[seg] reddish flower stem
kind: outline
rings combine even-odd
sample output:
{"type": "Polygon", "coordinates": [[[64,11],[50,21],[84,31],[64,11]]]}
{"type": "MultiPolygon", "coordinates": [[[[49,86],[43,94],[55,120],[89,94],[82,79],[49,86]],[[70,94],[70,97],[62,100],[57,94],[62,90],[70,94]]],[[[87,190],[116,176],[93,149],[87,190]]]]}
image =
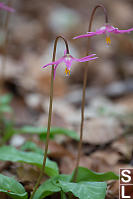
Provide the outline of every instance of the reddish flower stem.
{"type": "MultiPolygon", "coordinates": [[[[43,163],[41,171],[36,184],[30,197],[30,199],[32,199],[38,187],[39,186],[44,173],[46,162],[47,154],[48,150],[48,146],[50,134],[51,120],[52,116],[52,112],[53,98],[53,94],[54,78],[54,65],[52,65],[51,76],[51,80],[50,95],[49,110],[48,120],[47,133],[45,148],[43,163]]],[[[69,49],[68,44],[65,38],[61,36],[57,36],[59,37],[56,37],[54,44],[53,56],[52,61],[53,63],[55,60],[56,54],[56,50],[58,41],[60,38],[63,39],[64,43],[65,42],[67,54],[69,54],[69,49]]]]}
{"type": "Polygon", "coordinates": [[[100,4],[96,6],[95,6],[92,12],[89,25],[88,32],[91,32],[92,27],[93,19],[95,15],[95,13],[98,8],[102,8],[105,16],[105,23],[108,23],[108,16],[106,8],[101,4],[100,4]]]}
{"type": "MultiPolygon", "coordinates": [[[[83,84],[82,97],[81,113],[81,118],[80,133],[80,139],[78,147],[78,152],[77,157],[75,170],[72,181],[75,182],[76,182],[77,175],[78,173],[78,169],[80,160],[82,145],[83,132],[84,122],[84,117],[85,101],[85,94],[87,81],[88,67],[85,67],[84,74],[83,84]]],[[[105,16],[105,22],[108,23],[108,17],[107,12],[104,6],[100,4],[100,5],[95,6],[92,12],[89,24],[88,32],[91,32],[92,26],[93,21],[95,13],[98,8],[102,8],[104,12],[105,16]]],[[[86,56],[88,55],[89,41],[88,41],[87,45],[86,56]]]]}

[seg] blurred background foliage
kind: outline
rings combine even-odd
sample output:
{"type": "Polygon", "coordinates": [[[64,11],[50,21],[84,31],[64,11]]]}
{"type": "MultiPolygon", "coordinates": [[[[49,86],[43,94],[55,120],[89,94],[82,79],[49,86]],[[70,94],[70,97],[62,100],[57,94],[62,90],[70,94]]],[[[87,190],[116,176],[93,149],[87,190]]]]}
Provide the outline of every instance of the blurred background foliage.
{"type": "MultiPolygon", "coordinates": [[[[127,29],[133,26],[132,17],[132,1],[127,0],[97,1],[88,1],[86,0],[82,1],[76,0],[60,1],[61,0],[51,1],[33,0],[29,1],[23,0],[24,1],[12,0],[12,6],[16,8],[16,13],[11,15],[9,27],[9,43],[7,51],[8,54],[7,65],[5,73],[7,84],[13,81],[16,87],[21,87],[23,91],[34,92],[38,91],[41,93],[48,94],[49,90],[49,76],[50,70],[46,69],[42,71],[41,66],[52,60],[51,59],[53,44],[53,42],[56,36],[61,34],[69,40],[70,50],[73,56],[81,57],[85,55],[86,44],[87,38],[76,40],[71,40],[74,36],[88,32],[88,27],[89,19],[92,9],[96,4],[100,3],[104,4],[108,11],[109,17],[109,22],[113,25],[121,29],[127,29]]],[[[90,41],[90,48],[88,49],[88,53],[95,52],[100,59],[89,63],[88,79],[88,86],[100,86],[104,87],[118,81],[126,81],[126,84],[129,90],[132,90],[131,86],[132,82],[133,68],[133,59],[132,55],[133,49],[133,38],[132,40],[133,33],[129,34],[119,35],[112,35],[111,38],[112,43],[109,49],[106,45],[104,36],[93,37],[90,41]]],[[[55,95],[60,96],[66,94],[68,90],[69,84],[81,85],[83,77],[83,69],[86,64],[76,64],[72,68],[72,70],[70,78],[64,77],[64,68],[62,65],[58,71],[56,81],[55,95]]],[[[97,11],[93,26],[93,30],[95,30],[104,24],[104,15],[100,9],[97,11]]],[[[58,46],[57,58],[61,56],[64,52],[64,45],[62,41],[58,46]]],[[[4,17],[5,14],[2,10],[0,14],[4,17]]],[[[0,50],[1,54],[4,54],[2,47],[0,50]]],[[[1,43],[5,39],[1,36],[1,43]]],[[[3,20],[1,20],[1,28],[2,26],[3,20]]],[[[121,88],[118,87],[118,93],[121,88]]],[[[19,89],[18,89],[20,93],[23,92],[19,89]]],[[[1,33],[2,35],[2,27],[1,29],[1,33]]]]}

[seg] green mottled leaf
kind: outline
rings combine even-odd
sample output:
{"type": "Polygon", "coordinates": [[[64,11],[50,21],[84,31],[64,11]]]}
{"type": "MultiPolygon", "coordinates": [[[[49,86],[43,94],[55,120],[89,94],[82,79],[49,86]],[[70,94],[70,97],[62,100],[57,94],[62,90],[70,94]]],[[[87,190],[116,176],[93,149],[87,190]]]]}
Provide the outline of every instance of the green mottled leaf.
{"type": "MultiPolygon", "coordinates": [[[[52,127],[50,131],[50,135],[53,136],[59,134],[68,136],[72,138],[72,139],[79,140],[79,138],[78,134],[74,131],[63,128],[56,127],[52,127]]],[[[17,132],[20,133],[27,133],[34,134],[38,134],[42,137],[40,138],[45,138],[47,133],[47,128],[39,127],[26,126],[22,128],[17,132]]]]}
{"type": "Polygon", "coordinates": [[[12,136],[12,134],[13,136],[15,132],[12,121],[6,120],[4,120],[4,124],[5,128],[4,130],[4,134],[2,138],[2,142],[3,144],[9,140],[12,136]]]}
{"type": "Polygon", "coordinates": [[[98,182],[112,180],[118,180],[119,178],[119,176],[112,172],[101,173],[97,173],[88,169],[89,168],[79,167],[78,169],[78,173],[76,182],[87,181],[93,181],[97,182],[96,181],[98,182]]]}
{"type": "Polygon", "coordinates": [[[41,134],[45,132],[46,130],[46,128],[42,127],[26,126],[22,127],[21,129],[19,129],[21,133],[25,133],[28,134],[26,133],[33,134],[41,134]]]}
{"type": "Polygon", "coordinates": [[[60,180],[68,182],[71,180],[71,175],[64,175],[63,174],[55,176],[48,180],[43,183],[37,190],[33,198],[34,199],[41,199],[45,198],[45,197],[53,194],[57,192],[61,191],[61,189],[56,182],[58,182],[60,180]]]}
{"type": "Polygon", "coordinates": [[[75,183],[71,182],[74,173],[74,171],[72,175],[58,175],[51,178],[50,180],[46,181],[40,186],[35,194],[33,199],[42,199],[46,197],[55,193],[61,191],[61,197],[64,198],[65,198],[65,196],[64,192],[66,193],[70,192],[71,193],[77,197],[81,199],[103,199],[105,198],[106,190],[106,183],[100,181],[117,180],[120,178],[114,173],[112,172],[101,173],[97,173],[90,170],[86,168],[80,167],[79,168],[77,178],[77,183],[75,183]]]}
{"type": "Polygon", "coordinates": [[[3,192],[9,195],[11,198],[16,199],[27,199],[28,197],[27,193],[22,185],[14,179],[3,175],[1,173],[0,176],[0,192],[3,192]]]}
{"type": "Polygon", "coordinates": [[[76,183],[70,182],[71,180],[71,175],[58,175],[46,181],[39,187],[34,196],[33,199],[42,199],[57,192],[61,192],[61,197],[64,198],[65,198],[65,194],[63,193],[71,193],[75,196],[81,199],[103,199],[105,198],[106,190],[106,183],[104,182],[82,182],[76,183]]]}
{"type": "Polygon", "coordinates": [[[5,95],[1,96],[0,97],[0,105],[5,104],[9,104],[10,103],[12,99],[12,95],[8,94],[5,95]]]}
{"type": "Polygon", "coordinates": [[[3,113],[7,113],[5,112],[12,113],[13,112],[12,108],[8,105],[0,105],[0,112],[3,113]]]}
{"type": "Polygon", "coordinates": [[[53,194],[54,193],[62,191],[61,190],[61,188],[54,184],[53,185],[52,179],[48,179],[50,180],[45,181],[37,190],[33,198],[34,199],[42,199],[48,196],[53,194]]]}
{"type": "MultiPolygon", "coordinates": [[[[26,152],[20,151],[15,148],[11,146],[2,146],[4,147],[0,147],[0,160],[6,161],[19,162],[25,163],[33,165],[35,165],[40,168],[42,167],[43,161],[43,155],[37,153],[31,152],[26,152]]],[[[52,161],[47,158],[45,169],[45,173],[49,176],[53,176],[58,175],[58,168],[56,163],[52,161]]]]}
{"type": "Polygon", "coordinates": [[[65,193],[69,193],[69,192],[73,194],[75,196],[81,199],[104,199],[106,194],[106,187],[107,187],[105,182],[86,182],[74,183],[62,181],[59,180],[58,185],[65,193]]]}
{"type": "Polygon", "coordinates": [[[24,151],[26,150],[35,152],[40,154],[44,154],[44,151],[33,142],[29,141],[25,142],[21,147],[21,150],[24,151]]]}

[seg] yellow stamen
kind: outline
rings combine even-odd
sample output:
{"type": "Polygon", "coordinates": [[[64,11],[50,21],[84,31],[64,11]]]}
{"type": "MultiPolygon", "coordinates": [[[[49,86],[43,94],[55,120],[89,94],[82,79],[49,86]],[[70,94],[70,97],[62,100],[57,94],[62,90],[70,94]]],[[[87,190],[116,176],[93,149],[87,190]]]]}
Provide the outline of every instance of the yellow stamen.
{"type": "Polygon", "coordinates": [[[65,71],[66,77],[68,73],[70,76],[70,69],[69,71],[66,67],[65,71]]]}
{"type": "Polygon", "coordinates": [[[109,36],[107,36],[106,39],[106,41],[108,45],[111,44],[111,40],[109,36]]]}

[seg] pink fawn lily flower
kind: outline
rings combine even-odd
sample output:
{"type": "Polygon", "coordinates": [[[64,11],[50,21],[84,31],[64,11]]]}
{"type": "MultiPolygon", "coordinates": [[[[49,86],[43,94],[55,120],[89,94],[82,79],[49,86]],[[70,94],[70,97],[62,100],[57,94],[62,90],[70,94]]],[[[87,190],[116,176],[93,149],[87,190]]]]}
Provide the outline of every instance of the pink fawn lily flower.
{"type": "Polygon", "coordinates": [[[99,29],[98,29],[94,32],[87,32],[87,34],[77,36],[72,39],[75,39],[87,37],[91,37],[97,35],[105,34],[106,36],[106,41],[108,45],[111,44],[110,33],[118,34],[129,33],[132,31],[133,31],[133,28],[131,28],[127,30],[119,30],[119,29],[115,27],[110,25],[111,24],[105,24],[107,25],[103,26],[99,29]]]}
{"type": "Polygon", "coordinates": [[[73,57],[69,54],[68,54],[65,52],[64,56],[57,60],[58,61],[52,62],[51,62],[43,66],[42,68],[44,68],[50,65],[54,65],[54,78],[55,80],[55,76],[56,70],[59,64],[63,62],[67,65],[66,66],[65,72],[66,76],[70,75],[71,66],[74,61],[79,62],[84,62],[96,59],[97,58],[99,57],[93,57],[97,54],[92,54],[88,56],[78,59],[73,57]]]}
{"type": "Polygon", "coordinates": [[[5,11],[11,12],[15,12],[15,9],[12,8],[6,5],[2,2],[0,2],[0,9],[7,10],[5,11]]]}

